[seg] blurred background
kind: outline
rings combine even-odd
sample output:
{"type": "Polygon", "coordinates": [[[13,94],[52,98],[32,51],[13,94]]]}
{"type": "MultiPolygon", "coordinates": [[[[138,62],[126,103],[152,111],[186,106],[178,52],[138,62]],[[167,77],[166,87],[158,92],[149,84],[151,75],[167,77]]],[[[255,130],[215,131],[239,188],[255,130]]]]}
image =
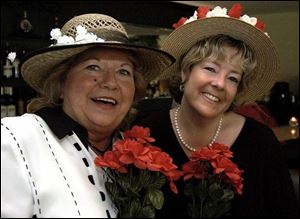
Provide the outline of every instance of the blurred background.
{"type": "MultiPolygon", "coordinates": [[[[1,0],[1,7],[1,117],[20,115],[26,113],[26,102],[37,94],[24,82],[18,70],[19,61],[27,53],[42,47],[50,46],[50,31],[54,28],[61,28],[64,23],[74,16],[86,13],[101,13],[109,15],[122,22],[129,34],[131,41],[153,47],[159,47],[166,36],[172,32],[172,24],[176,22],[182,17],[190,17],[199,6],[206,5],[213,7],[218,5],[229,9],[237,1],[111,1],[7,1],[1,0]],[[17,52],[17,58],[12,64],[7,58],[8,53],[13,51],[17,52]]],[[[258,17],[266,24],[266,30],[278,48],[281,63],[280,76],[277,82],[270,92],[260,100],[254,103],[234,109],[235,111],[254,118],[271,127],[284,148],[287,163],[290,169],[297,194],[299,194],[299,127],[298,123],[299,115],[299,1],[239,1],[243,7],[243,13],[253,17],[258,17]]],[[[171,108],[175,103],[172,97],[176,96],[176,90],[170,90],[169,81],[155,80],[149,83],[147,89],[147,97],[139,102],[132,110],[133,117],[143,117],[158,110],[171,108]]]]}
{"type": "MultiPolygon", "coordinates": [[[[172,24],[178,21],[180,17],[190,17],[199,6],[206,5],[213,7],[218,5],[229,9],[237,1],[119,1],[1,1],[1,90],[3,94],[11,96],[10,101],[14,101],[16,105],[16,115],[24,114],[27,100],[35,96],[35,92],[29,88],[23,80],[17,69],[18,61],[28,52],[50,45],[50,30],[57,27],[61,28],[64,23],[74,16],[86,13],[102,13],[110,15],[123,23],[129,34],[132,41],[149,46],[159,47],[164,38],[173,31],[172,24]],[[6,58],[10,51],[17,51],[17,60],[11,64],[6,58]]],[[[278,82],[270,92],[270,93],[257,102],[267,109],[276,122],[268,125],[288,125],[291,116],[295,115],[299,119],[299,1],[239,1],[243,7],[243,13],[260,18],[266,25],[266,30],[278,48],[281,64],[280,75],[278,82]]],[[[168,81],[162,81],[154,80],[148,84],[147,97],[142,106],[152,104],[147,109],[151,111],[156,110],[162,104],[166,107],[170,107],[172,102],[168,81]]],[[[247,109],[237,109],[247,113],[247,109]]]]}

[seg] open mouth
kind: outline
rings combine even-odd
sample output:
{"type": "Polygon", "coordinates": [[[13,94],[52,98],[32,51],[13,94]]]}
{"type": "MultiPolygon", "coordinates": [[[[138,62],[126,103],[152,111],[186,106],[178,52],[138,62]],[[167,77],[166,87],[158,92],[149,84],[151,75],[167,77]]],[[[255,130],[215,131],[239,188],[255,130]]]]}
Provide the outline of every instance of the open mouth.
{"type": "Polygon", "coordinates": [[[203,93],[203,95],[211,101],[216,102],[220,102],[220,99],[217,97],[211,94],[207,93],[203,93]]]}
{"type": "Polygon", "coordinates": [[[92,100],[93,101],[97,103],[110,104],[114,106],[117,104],[117,101],[111,98],[107,98],[99,97],[97,98],[91,98],[92,100]]]}

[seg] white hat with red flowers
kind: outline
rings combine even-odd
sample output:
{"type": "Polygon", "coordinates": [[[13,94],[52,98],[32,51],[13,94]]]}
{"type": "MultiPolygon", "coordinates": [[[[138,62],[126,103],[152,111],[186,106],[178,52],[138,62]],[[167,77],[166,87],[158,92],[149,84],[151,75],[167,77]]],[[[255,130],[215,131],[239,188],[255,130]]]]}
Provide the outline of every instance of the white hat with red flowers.
{"type": "Polygon", "coordinates": [[[206,38],[220,34],[229,36],[237,40],[243,41],[245,43],[251,48],[257,61],[257,64],[254,70],[250,73],[252,77],[243,77],[246,78],[251,78],[251,81],[247,82],[250,86],[238,92],[236,98],[235,102],[239,105],[249,102],[253,102],[264,95],[272,88],[276,81],[279,71],[279,57],[274,43],[265,31],[265,24],[256,17],[250,17],[247,15],[242,15],[242,8],[241,4],[237,3],[229,10],[218,6],[213,9],[205,6],[200,6],[195,12],[193,16],[188,19],[183,17],[176,23],[172,26],[176,29],[162,42],[162,49],[172,55],[176,58],[176,62],[164,71],[160,78],[164,79],[169,78],[179,73],[179,61],[182,55],[186,53],[195,43],[206,38]]]}

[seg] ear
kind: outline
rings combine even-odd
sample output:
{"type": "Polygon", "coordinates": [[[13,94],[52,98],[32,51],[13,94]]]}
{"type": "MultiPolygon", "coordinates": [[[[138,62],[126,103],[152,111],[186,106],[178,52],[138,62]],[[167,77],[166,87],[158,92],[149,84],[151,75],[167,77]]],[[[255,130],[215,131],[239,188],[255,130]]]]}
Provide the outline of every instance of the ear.
{"type": "Polygon", "coordinates": [[[64,83],[62,83],[60,90],[60,98],[63,99],[64,99],[64,83]]]}
{"type": "Polygon", "coordinates": [[[184,83],[186,81],[186,77],[187,79],[186,72],[185,74],[182,70],[181,73],[181,83],[184,83]]]}

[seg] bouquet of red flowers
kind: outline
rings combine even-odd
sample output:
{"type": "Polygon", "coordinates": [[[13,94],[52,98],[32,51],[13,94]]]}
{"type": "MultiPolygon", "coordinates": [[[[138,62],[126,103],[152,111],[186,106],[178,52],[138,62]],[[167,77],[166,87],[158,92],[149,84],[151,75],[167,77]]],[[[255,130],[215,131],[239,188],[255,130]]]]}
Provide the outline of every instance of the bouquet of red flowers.
{"type": "Polygon", "coordinates": [[[233,153],[224,145],[215,143],[210,147],[205,147],[200,150],[193,153],[190,158],[189,162],[185,163],[182,167],[184,174],[184,181],[187,181],[184,190],[184,194],[191,198],[191,203],[188,204],[188,213],[193,218],[216,218],[228,213],[231,207],[231,201],[236,193],[241,195],[242,193],[243,184],[242,183],[243,179],[241,175],[243,171],[238,168],[237,165],[229,159],[233,157],[233,153]]]}
{"type": "Polygon", "coordinates": [[[149,128],[134,126],[132,129],[124,132],[124,139],[116,141],[113,147],[112,151],[105,152],[103,156],[98,156],[95,160],[96,166],[103,168],[109,180],[105,184],[107,190],[111,198],[118,210],[118,217],[137,217],[141,218],[146,217],[155,217],[155,209],[161,209],[164,201],[164,195],[160,189],[165,183],[167,178],[169,180],[171,189],[175,193],[177,193],[177,189],[174,181],[178,180],[182,175],[181,171],[177,170],[177,166],[173,164],[172,159],[168,154],[164,152],[159,148],[151,145],[150,143],[155,141],[155,139],[151,138],[149,128]]]}

